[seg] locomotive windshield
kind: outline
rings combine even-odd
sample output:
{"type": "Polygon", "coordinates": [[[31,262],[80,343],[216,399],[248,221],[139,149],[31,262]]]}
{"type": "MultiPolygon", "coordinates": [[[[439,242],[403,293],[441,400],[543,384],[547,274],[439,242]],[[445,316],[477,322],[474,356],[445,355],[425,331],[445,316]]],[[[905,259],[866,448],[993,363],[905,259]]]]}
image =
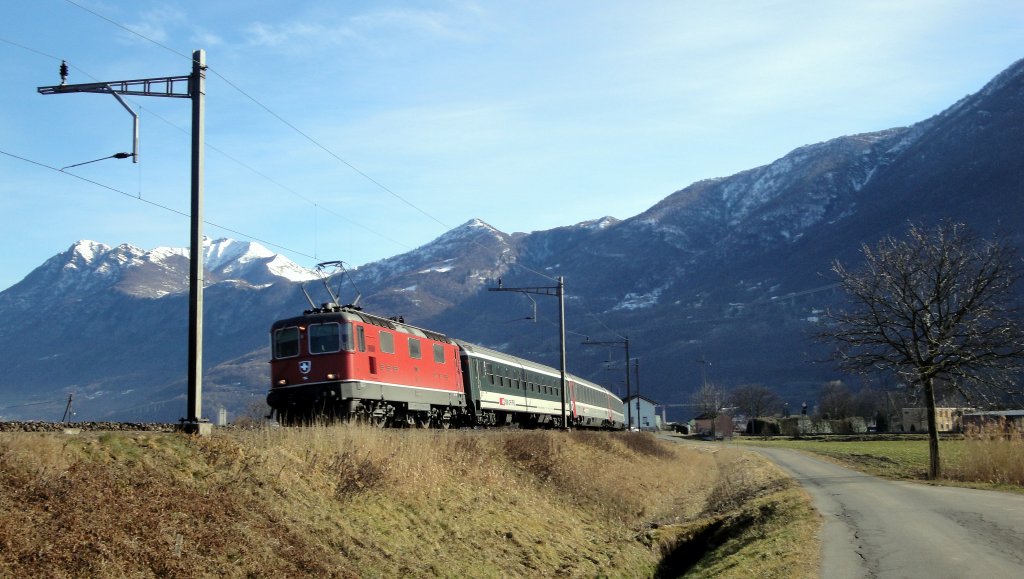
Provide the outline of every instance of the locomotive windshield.
{"type": "Polygon", "coordinates": [[[337,352],[341,350],[353,351],[352,326],[348,323],[344,324],[334,323],[324,323],[322,324],[310,324],[309,329],[309,339],[310,353],[315,354],[337,352]]]}
{"type": "Polygon", "coordinates": [[[274,334],[273,339],[273,353],[275,358],[284,358],[297,356],[299,353],[299,345],[300,337],[298,327],[293,326],[277,330],[274,334]]]}

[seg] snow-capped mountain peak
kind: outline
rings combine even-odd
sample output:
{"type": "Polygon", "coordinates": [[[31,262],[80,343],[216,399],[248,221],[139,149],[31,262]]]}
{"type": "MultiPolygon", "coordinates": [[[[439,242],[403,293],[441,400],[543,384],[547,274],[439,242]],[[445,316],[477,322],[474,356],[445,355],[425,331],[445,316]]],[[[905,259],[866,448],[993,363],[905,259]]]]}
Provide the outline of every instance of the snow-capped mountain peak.
{"type": "Polygon", "coordinates": [[[289,281],[305,281],[318,278],[315,272],[302,267],[282,256],[274,253],[257,243],[223,238],[211,241],[207,237],[204,241],[204,266],[207,271],[215,273],[222,279],[241,279],[251,283],[271,283],[275,280],[266,277],[284,278],[289,281]]]}
{"type": "MultiPolygon", "coordinates": [[[[128,244],[113,247],[91,240],[80,240],[71,245],[68,250],[51,258],[9,290],[16,294],[29,293],[50,295],[58,299],[80,299],[85,294],[112,288],[129,295],[151,298],[188,291],[189,250],[185,248],[160,247],[147,251],[128,244]]],[[[253,286],[259,286],[284,280],[292,282],[316,279],[315,272],[302,267],[254,242],[242,242],[229,239],[204,241],[204,264],[206,285],[227,281],[253,286]]]]}
{"type": "Polygon", "coordinates": [[[98,242],[90,240],[81,240],[74,243],[69,249],[72,259],[68,261],[73,263],[75,256],[86,263],[90,263],[96,259],[97,255],[103,255],[110,251],[111,247],[98,242]]]}

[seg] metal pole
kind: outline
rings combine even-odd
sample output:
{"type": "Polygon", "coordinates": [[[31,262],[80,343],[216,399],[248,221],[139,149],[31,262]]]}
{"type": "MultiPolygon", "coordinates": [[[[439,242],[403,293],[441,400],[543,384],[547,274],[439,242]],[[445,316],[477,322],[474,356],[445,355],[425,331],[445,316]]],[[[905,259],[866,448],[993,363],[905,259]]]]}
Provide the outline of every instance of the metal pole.
{"type": "Polygon", "coordinates": [[[634,360],[636,375],[636,399],[637,417],[638,429],[640,426],[641,419],[640,400],[640,391],[639,368],[639,359],[634,360]]]}
{"type": "Polygon", "coordinates": [[[559,299],[560,350],[561,386],[561,402],[562,426],[565,430],[569,428],[566,411],[567,380],[566,371],[566,352],[565,329],[564,287],[564,278],[559,275],[557,289],[557,295],[559,299]]]}
{"type": "Polygon", "coordinates": [[[132,109],[128,105],[120,95],[116,92],[112,92],[112,94],[115,98],[133,117],[133,142],[132,155],[133,163],[138,163],[139,149],[139,115],[132,109]]]}
{"type": "Polygon", "coordinates": [[[62,422],[67,422],[68,418],[72,416],[71,408],[72,406],[73,393],[69,393],[68,401],[63,415],[62,422]]]}
{"type": "MultiPolygon", "coordinates": [[[[210,422],[202,422],[201,401],[203,279],[202,247],[205,102],[205,50],[195,50],[193,54],[193,65],[191,75],[68,85],[66,62],[61,65],[61,85],[38,87],[37,91],[42,95],[84,92],[113,94],[120,104],[134,116],[133,146],[132,160],[138,161],[138,116],[119,95],[152,96],[176,98],[188,98],[192,100],[191,221],[189,320],[189,364],[187,418],[180,419],[184,431],[207,435],[211,429],[210,422]],[[188,90],[181,90],[186,84],[188,90]]],[[[118,155],[105,158],[124,158],[118,155]]]]}
{"type": "MultiPolygon", "coordinates": [[[[630,371],[630,362],[629,341],[628,337],[624,337],[625,351],[625,357],[626,387],[627,391],[626,396],[627,424],[631,430],[633,423],[632,413],[629,401],[631,394],[630,371]]],[[[637,419],[637,424],[639,427],[639,416],[637,419]]]]}
{"type": "Polygon", "coordinates": [[[205,50],[195,50],[193,54],[193,66],[190,78],[192,103],[191,152],[191,216],[190,261],[189,340],[189,368],[187,421],[191,426],[187,429],[194,432],[200,430],[199,424],[202,419],[202,341],[203,319],[203,192],[205,103],[205,50]]]}

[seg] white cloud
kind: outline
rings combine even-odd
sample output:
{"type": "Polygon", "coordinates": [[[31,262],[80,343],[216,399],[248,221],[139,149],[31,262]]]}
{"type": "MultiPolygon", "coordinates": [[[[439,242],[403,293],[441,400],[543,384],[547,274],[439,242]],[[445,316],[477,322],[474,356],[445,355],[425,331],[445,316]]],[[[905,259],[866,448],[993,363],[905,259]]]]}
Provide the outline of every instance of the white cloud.
{"type": "Polygon", "coordinates": [[[162,43],[167,43],[171,35],[168,29],[176,27],[187,21],[185,13],[175,8],[168,6],[161,6],[146,11],[140,14],[141,21],[127,24],[126,27],[147,38],[162,43]]]}

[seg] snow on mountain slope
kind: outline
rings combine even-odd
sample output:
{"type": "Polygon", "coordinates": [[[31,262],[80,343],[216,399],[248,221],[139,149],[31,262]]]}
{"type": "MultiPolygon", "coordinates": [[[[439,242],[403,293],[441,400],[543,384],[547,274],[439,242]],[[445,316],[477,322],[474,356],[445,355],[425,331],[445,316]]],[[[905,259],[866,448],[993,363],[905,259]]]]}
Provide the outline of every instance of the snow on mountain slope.
{"type": "MultiPolygon", "coordinates": [[[[134,297],[153,298],[188,291],[189,251],[185,248],[159,247],[148,251],[126,244],[113,247],[90,240],[81,240],[71,245],[68,250],[52,257],[14,286],[3,292],[16,301],[17,296],[30,293],[59,300],[77,300],[91,293],[112,288],[134,297]]],[[[229,280],[248,285],[264,285],[278,281],[303,281],[317,278],[316,274],[273,252],[256,243],[221,239],[213,241],[207,239],[204,243],[204,262],[207,285],[229,280]]]]}

